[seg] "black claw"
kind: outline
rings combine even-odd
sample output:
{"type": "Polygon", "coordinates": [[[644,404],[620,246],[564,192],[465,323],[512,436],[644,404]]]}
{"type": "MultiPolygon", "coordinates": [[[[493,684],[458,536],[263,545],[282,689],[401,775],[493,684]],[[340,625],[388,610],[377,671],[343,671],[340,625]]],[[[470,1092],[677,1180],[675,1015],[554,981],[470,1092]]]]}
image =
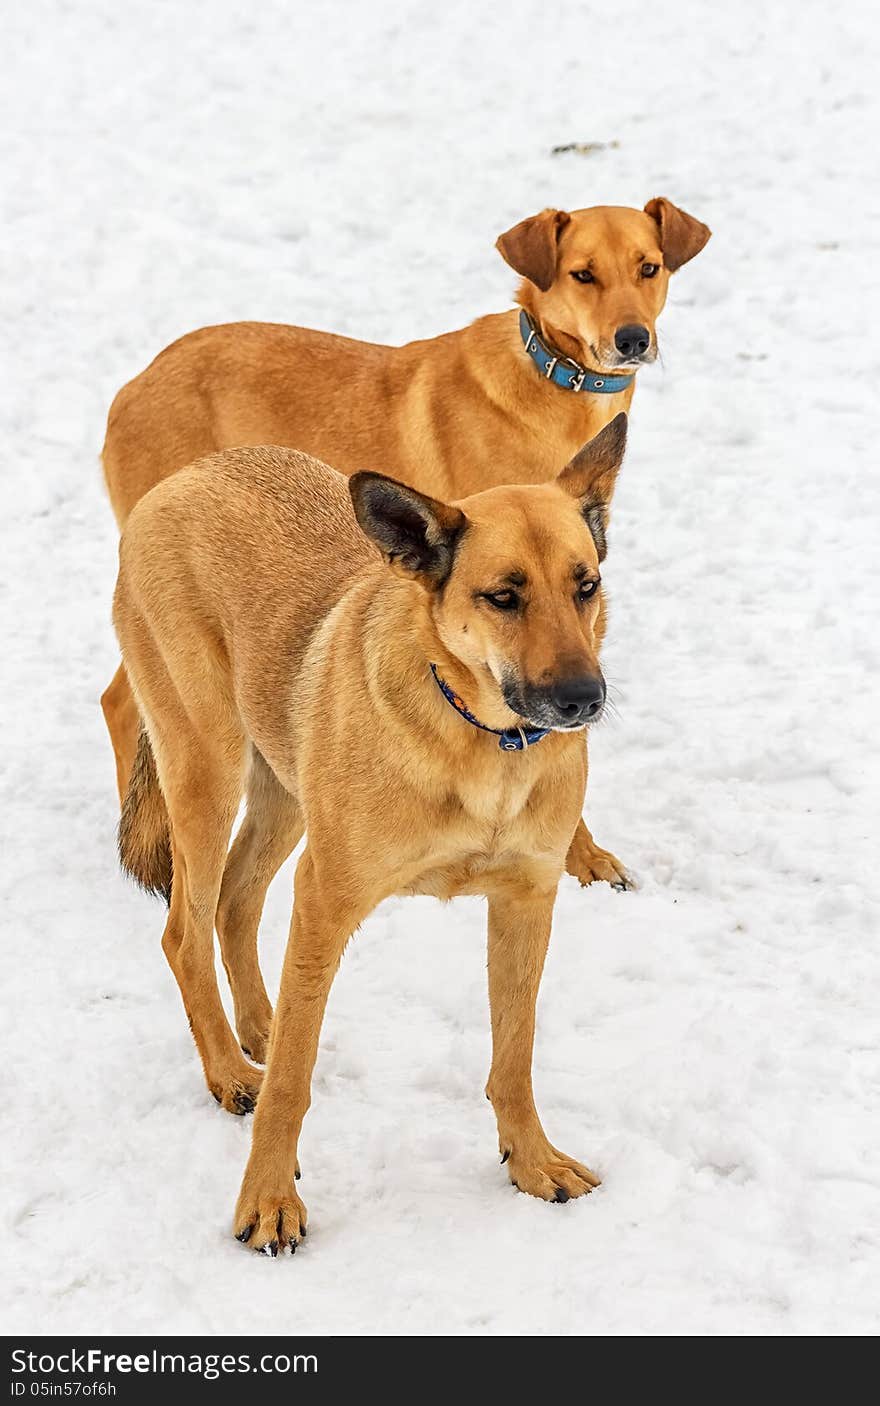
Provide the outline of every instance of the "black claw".
{"type": "Polygon", "coordinates": [[[507,1149],[503,1154],[501,1158],[501,1165],[504,1165],[510,1157],[510,1149],[507,1149]]]}
{"type": "Polygon", "coordinates": [[[278,1240],[272,1240],[263,1247],[261,1252],[265,1255],[273,1257],[277,1257],[278,1253],[278,1240]]]}
{"type": "Polygon", "coordinates": [[[246,1046],[242,1045],[241,1046],[242,1051],[250,1058],[253,1059],[252,1051],[246,1046]]]}
{"type": "Polygon", "coordinates": [[[303,1225],[300,1231],[300,1235],[302,1239],[306,1238],[307,1234],[307,1226],[303,1225]]]}
{"type": "Polygon", "coordinates": [[[556,1194],[554,1200],[558,1203],[566,1203],[570,1199],[570,1195],[563,1187],[557,1187],[556,1194]]]}
{"type": "Polygon", "coordinates": [[[290,1254],[293,1255],[296,1253],[297,1243],[295,1239],[292,1239],[289,1243],[290,1254]]]}
{"type": "Polygon", "coordinates": [[[295,1180],[301,1179],[301,1171],[299,1167],[297,1167],[294,1174],[295,1180]]]}
{"type": "Polygon", "coordinates": [[[254,1228],[253,1225],[248,1225],[239,1233],[235,1236],[236,1240],[242,1243],[248,1243],[254,1228]]]}
{"type": "Polygon", "coordinates": [[[511,1184],[512,1184],[514,1188],[518,1191],[522,1190],[521,1189],[518,1183],[514,1180],[513,1179],[511,1184]]]}
{"type": "Polygon", "coordinates": [[[621,892],[630,891],[631,885],[625,881],[621,881],[610,886],[616,891],[621,892]]]}
{"type": "Polygon", "coordinates": [[[241,1114],[246,1114],[254,1111],[256,1101],[253,1095],[245,1091],[239,1091],[235,1095],[233,1100],[236,1108],[241,1114]]]}
{"type": "Polygon", "coordinates": [[[220,1104],[221,1102],[221,1096],[216,1093],[212,1089],[212,1095],[217,1103],[220,1104]]]}

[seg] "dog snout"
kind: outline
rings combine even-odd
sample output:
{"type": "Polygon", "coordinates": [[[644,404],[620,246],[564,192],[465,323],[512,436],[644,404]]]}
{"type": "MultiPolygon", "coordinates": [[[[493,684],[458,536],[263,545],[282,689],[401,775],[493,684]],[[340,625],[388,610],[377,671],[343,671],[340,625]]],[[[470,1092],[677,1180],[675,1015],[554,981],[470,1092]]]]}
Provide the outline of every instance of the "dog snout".
{"type": "Polygon", "coordinates": [[[579,676],[555,681],[550,690],[550,697],[553,707],[563,724],[574,727],[579,726],[596,718],[604,706],[606,690],[603,678],[595,676],[579,676]]]}
{"type": "Polygon", "coordinates": [[[616,349],[623,358],[632,359],[643,356],[650,346],[651,338],[647,328],[638,324],[627,324],[617,329],[614,340],[616,349]]]}

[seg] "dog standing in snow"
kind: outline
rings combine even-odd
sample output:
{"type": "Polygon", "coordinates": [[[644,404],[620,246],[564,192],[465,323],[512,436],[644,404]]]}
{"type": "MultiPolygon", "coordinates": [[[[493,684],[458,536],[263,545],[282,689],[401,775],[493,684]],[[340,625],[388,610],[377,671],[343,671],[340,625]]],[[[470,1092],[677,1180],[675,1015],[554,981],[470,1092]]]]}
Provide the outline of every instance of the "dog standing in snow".
{"type": "Polygon", "coordinates": [[[233,1222],[236,1237],[269,1254],[295,1245],[306,1232],[306,1210],[295,1188],[297,1151],[326,1000],[347,940],[377,904],[392,894],[486,894],[493,1057],[486,1091],[496,1112],[500,1151],[514,1185],[545,1200],[567,1201],[596,1187],[597,1176],[548,1142],[535,1108],[531,1079],[535,1010],[557,887],[586,792],[585,726],[600,716],[606,692],[597,656],[604,622],[600,573],[609,503],[625,447],[626,417],[620,413],[553,481],[535,486],[495,487],[449,504],[370,471],[347,478],[301,453],[277,448],[227,450],[167,479],[137,505],[123,532],[113,618],[142,723],[120,830],[122,861],[141,882],[170,896],[162,948],[177,979],[211,1093],[231,1112],[257,1107],[252,1148],[233,1222]],[[274,1022],[259,972],[249,904],[255,883],[307,830],[307,846],[297,869],[294,913],[274,1022]],[[213,951],[215,914],[234,999],[239,1040],[228,1026],[217,987],[213,951]],[[248,816],[230,855],[229,837],[244,792],[248,816]],[[266,1078],[244,1058],[241,1044],[261,1057],[269,1040],[266,1078]]]}
{"type": "MultiPolygon", "coordinates": [[[[537,483],[551,479],[576,450],[631,404],[637,371],[657,356],[656,321],[665,304],[670,275],[700,252],[711,235],[706,226],[665,198],[654,198],[641,210],[619,207],[543,211],[500,235],[496,247],[521,278],[516,310],[480,318],[464,330],[400,347],[381,346],[285,325],[240,323],[204,329],[179,339],[118,393],[109,415],[103,462],[110,497],[120,528],[137,501],[158,482],[198,458],[231,446],[273,444],[295,447],[349,473],[365,469],[392,475],[429,494],[450,500],[502,483],[537,483]]],[[[101,699],[116,758],[120,798],[125,795],[136,751],[139,717],[121,667],[101,699]]],[[[625,869],[612,853],[598,846],[581,818],[574,829],[566,867],[585,885],[597,879],[625,885],[625,869]]]]}

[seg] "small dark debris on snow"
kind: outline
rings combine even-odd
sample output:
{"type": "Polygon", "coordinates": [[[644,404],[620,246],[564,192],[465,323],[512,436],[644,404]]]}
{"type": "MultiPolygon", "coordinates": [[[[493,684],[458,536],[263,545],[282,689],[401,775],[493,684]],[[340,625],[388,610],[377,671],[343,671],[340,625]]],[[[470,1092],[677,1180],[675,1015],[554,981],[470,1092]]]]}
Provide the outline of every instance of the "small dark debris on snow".
{"type": "Polygon", "coordinates": [[[591,155],[609,149],[618,149],[620,145],[619,141],[613,140],[608,142],[576,142],[553,146],[551,150],[552,155],[566,154],[572,152],[583,155],[591,155]]]}

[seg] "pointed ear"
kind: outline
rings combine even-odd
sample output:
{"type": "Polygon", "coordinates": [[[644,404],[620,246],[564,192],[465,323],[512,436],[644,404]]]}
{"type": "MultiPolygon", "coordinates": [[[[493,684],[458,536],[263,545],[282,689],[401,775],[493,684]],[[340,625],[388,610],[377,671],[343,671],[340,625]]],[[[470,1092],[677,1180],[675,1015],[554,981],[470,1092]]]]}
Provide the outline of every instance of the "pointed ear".
{"type": "Polygon", "coordinates": [[[495,246],[509,265],[518,273],[532,282],[542,291],[548,291],[556,276],[558,241],[562,229],[569,223],[571,216],[566,212],[554,209],[547,209],[539,214],[522,221],[497,238],[495,246]]]}
{"type": "Polygon", "coordinates": [[[664,265],[669,271],[673,272],[697,255],[711,238],[711,231],[706,225],[676,206],[666,198],[659,197],[649,200],[643,211],[657,222],[660,233],[660,244],[664,257],[664,265]]]}
{"type": "Polygon", "coordinates": [[[617,477],[625,452],[627,433],[627,414],[620,413],[578,452],[557,478],[556,483],[573,497],[579,499],[582,514],[592,534],[600,561],[604,560],[607,553],[606,537],[608,521],[608,510],[617,477]]]}
{"type": "Polygon", "coordinates": [[[357,520],[362,530],[379,548],[388,564],[405,574],[422,579],[423,584],[435,588],[443,585],[450,574],[456,545],[467,523],[466,517],[459,509],[429,497],[393,479],[371,472],[357,472],[349,480],[349,488],[357,520]]]}

